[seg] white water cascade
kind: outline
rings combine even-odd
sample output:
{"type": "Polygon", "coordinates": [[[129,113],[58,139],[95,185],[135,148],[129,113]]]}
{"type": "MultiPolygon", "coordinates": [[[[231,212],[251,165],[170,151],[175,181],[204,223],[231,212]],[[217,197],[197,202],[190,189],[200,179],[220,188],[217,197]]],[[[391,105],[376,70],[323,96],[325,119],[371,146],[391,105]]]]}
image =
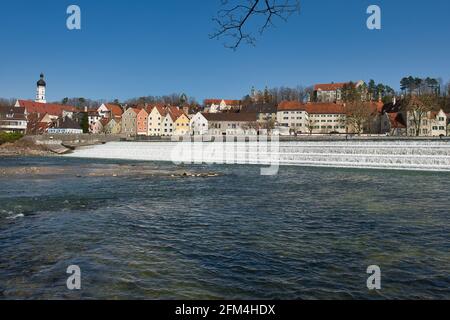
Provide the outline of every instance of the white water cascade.
{"type": "Polygon", "coordinates": [[[78,149],[66,157],[109,159],[134,160],[145,161],[168,161],[178,163],[182,163],[255,164],[266,165],[271,164],[324,167],[359,168],[386,169],[428,171],[450,171],[450,142],[435,140],[353,140],[348,141],[306,141],[263,143],[252,142],[232,143],[201,143],[149,142],[115,142],[78,149]]]}

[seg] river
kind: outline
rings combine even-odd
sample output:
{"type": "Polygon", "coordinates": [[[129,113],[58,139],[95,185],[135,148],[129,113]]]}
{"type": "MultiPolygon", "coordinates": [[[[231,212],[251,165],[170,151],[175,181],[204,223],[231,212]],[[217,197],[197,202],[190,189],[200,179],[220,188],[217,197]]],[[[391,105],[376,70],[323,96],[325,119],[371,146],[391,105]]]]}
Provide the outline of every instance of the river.
{"type": "Polygon", "coordinates": [[[262,176],[258,165],[191,165],[180,169],[220,173],[217,177],[202,177],[143,174],[87,174],[87,168],[146,168],[167,173],[179,171],[180,167],[170,163],[121,160],[62,158],[0,158],[0,169],[13,171],[17,168],[38,168],[43,174],[0,175],[0,299],[432,299],[450,299],[450,190],[450,173],[282,166],[276,176],[262,176]],[[66,287],[66,268],[71,265],[80,266],[82,274],[82,290],[70,292],[66,287]],[[371,265],[379,265],[382,272],[382,290],[368,291],[366,268],[371,265]]]}

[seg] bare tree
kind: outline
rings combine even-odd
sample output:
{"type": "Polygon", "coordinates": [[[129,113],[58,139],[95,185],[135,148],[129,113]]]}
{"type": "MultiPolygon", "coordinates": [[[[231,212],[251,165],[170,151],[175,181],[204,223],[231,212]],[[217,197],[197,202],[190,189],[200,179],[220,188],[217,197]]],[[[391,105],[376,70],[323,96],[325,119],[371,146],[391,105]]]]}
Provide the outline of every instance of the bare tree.
{"type": "Polygon", "coordinates": [[[273,131],[275,128],[276,121],[273,119],[266,119],[262,121],[260,121],[260,129],[265,130],[267,130],[267,133],[270,135],[273,131]]]}
{"type": "Polygon", "coordinates": [[[408,122],[408,126],[413,127],[415,136],[420,136],[421,132],[422,125],[423,125],[429,112],[435,108],[437,104],[436,97],[433,95],[425,95],[421,96],[413,96],[408,99],[406,106],[407,106],[408,122]]]}
{"type": "Polygon", "coordinates": [[[357,100],[347,104],[346,109],[346,116],[344,120],[348,130],[353,129],[355,133],[359,135],[363,133],[365,127],[370,120],[372,112],[369,103],[361,100],[357,100]]]}
{"type": "Polygon", "coordinates": [[[248,25],[251,24],[259,25],[259,33],[263,34],[267,28],[274,25],[274,20],[279,19],[286,22],[290,16],[295,13],[300,11],[300,4],[299,0],[221,0],[223,8],[218,11],[217,15],[213,20],[217,25],[216,31],[210,35],[211,39],[229,38],[230,42],[225,44],[226,48],[237,49],[243,41],[254,46],[256,40],[248,25]]]}
{"type": "Polygon", "coordinates": [[[310,136],[311,135],[312,135],[317,123],[318,122],[311,117],[308,117],[306,121],[306,126],[310,136]]]}

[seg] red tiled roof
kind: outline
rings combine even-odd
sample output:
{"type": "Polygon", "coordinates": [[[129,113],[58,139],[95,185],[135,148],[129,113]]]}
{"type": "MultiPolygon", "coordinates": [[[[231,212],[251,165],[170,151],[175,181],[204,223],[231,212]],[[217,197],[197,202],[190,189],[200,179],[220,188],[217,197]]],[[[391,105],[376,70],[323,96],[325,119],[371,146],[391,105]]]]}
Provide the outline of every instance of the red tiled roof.
{"type": "Polygon", "coordinates": [[[305,105],[300,102],[296,101],[282,101],[278,106],[278,111],[305,111],[306,109],[305,105]]]}
{"type": "Polygon", "coordinates": [[[310,114],[344,114],[346,113],[345,108],[345,106],[341,104],[329,103],[310,103],[306,105],[306,111],[310,114]]]}
{"type": "Polygon", "coordinates": [[[76,107],[64,105],[54,104],[40,103],[32,101],[24,100],[18,100],[20,107],[25,108],[27,114],[37,113],[42,114],[46,113],[50,115],[57,116],[62,116],[63,111],[72,112],[80,111],[76,107]]]}
{"type": "Polygon", "coordinates": [[[114,117],[121,116],[124,114],[123,110],[119,105],[111,104],[105,104],[106,108],[111,112],[114,117]]]}
{"type": "Polygon", "coordinates": [[[181,116],[185,113],[183,111],[176,107],[169,107],[167,108],[167,112],[171,117],[173,121],[175,121],[181,116]]]}
{"type": "Polygon", "coordinates": [[[164,107],[160,105],[157,105],[153,107],[150,112],[154,111],[152,110],[156,108],[156,109],[160,114],[162,117],[166,116],[167,113],[165,108],[164,107]]]}
{"type": "Polygon", "coordinates": [[[406,124],[405,124],[401,115],[402,114],[396,113],[387,113],[387,115],[389,118],[391,125],[392,128],[406,128],[406,124]]]}
{"type": "Polygon", "coordinates": [[[136,108],[129,108],[136,113],[137,116],[139,114],[141,110],[136,108]]]}
{"type": "Polygon", "coordinates": [[[345,85],[349,83],[330,83],[328,84],[317,84],[314,86],[314,90],[317,91],[335,91],[338,89],[342,89],[344,86],[345,85]]]}

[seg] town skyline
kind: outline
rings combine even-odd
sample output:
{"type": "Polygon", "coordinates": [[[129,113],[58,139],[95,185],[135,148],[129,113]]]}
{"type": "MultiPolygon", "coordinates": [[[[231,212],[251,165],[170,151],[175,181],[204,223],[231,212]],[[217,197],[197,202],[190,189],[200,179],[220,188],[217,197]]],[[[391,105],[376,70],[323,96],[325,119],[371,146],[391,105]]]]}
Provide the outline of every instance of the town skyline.
{"type": "Polygon", "coordinates": [[[83,19],[82,30],[70,31],[65,28],[66,10],[68,3],[55,4],[45,0],[38,3],[23,1],[3,4],[5,11],[12,13],[1,22],[0,37],[11,49],[0,52],[0,59],[10,62],[4,65],[0,74],[1,96],[7,98],[31,98],[36,74],[44,72],[51,86],[48,101],[58,101],[66,97],[85,97],[97,100],[123,100],[146,95],[161,95],[184,92],[200,101],[210,97],[241,98],[254,86],[258,88],[307,86],[311,84],[375,79],[399,90],[399,79],[410,74],[418,76],[441,78],[445,84],[450,78],[445,70],[450,70],[449,46],[444,40],[449,26],[444,17],[450,6],[446,1],[435,0],[426,6],[417,1],[378,1],[382,11],[382,30],[372,31],[365,28],[367,1],[348,1],[344,7],[335,0],[320,5],[311,1],[302,1],[301,13],[290,18],[287,23],[279,22],[258,40],[255,47],[245,45],[235,51],[225,48],[221,41],[210,40],[208,36],[214,29],[212,19],[220,5],[214,1],[192,7],[178,0],[155,4],[135,3],[125,7],[120,2],[106,5],[101,2],[78,1],[83,19]],[[414,21],[434,21],[418,28],[414,21]],[[13,17],[20,13],[23,18],[19,26],[13,17]],[[102,23],[105,16],[114,19],[114,23],[102,23]]]}

